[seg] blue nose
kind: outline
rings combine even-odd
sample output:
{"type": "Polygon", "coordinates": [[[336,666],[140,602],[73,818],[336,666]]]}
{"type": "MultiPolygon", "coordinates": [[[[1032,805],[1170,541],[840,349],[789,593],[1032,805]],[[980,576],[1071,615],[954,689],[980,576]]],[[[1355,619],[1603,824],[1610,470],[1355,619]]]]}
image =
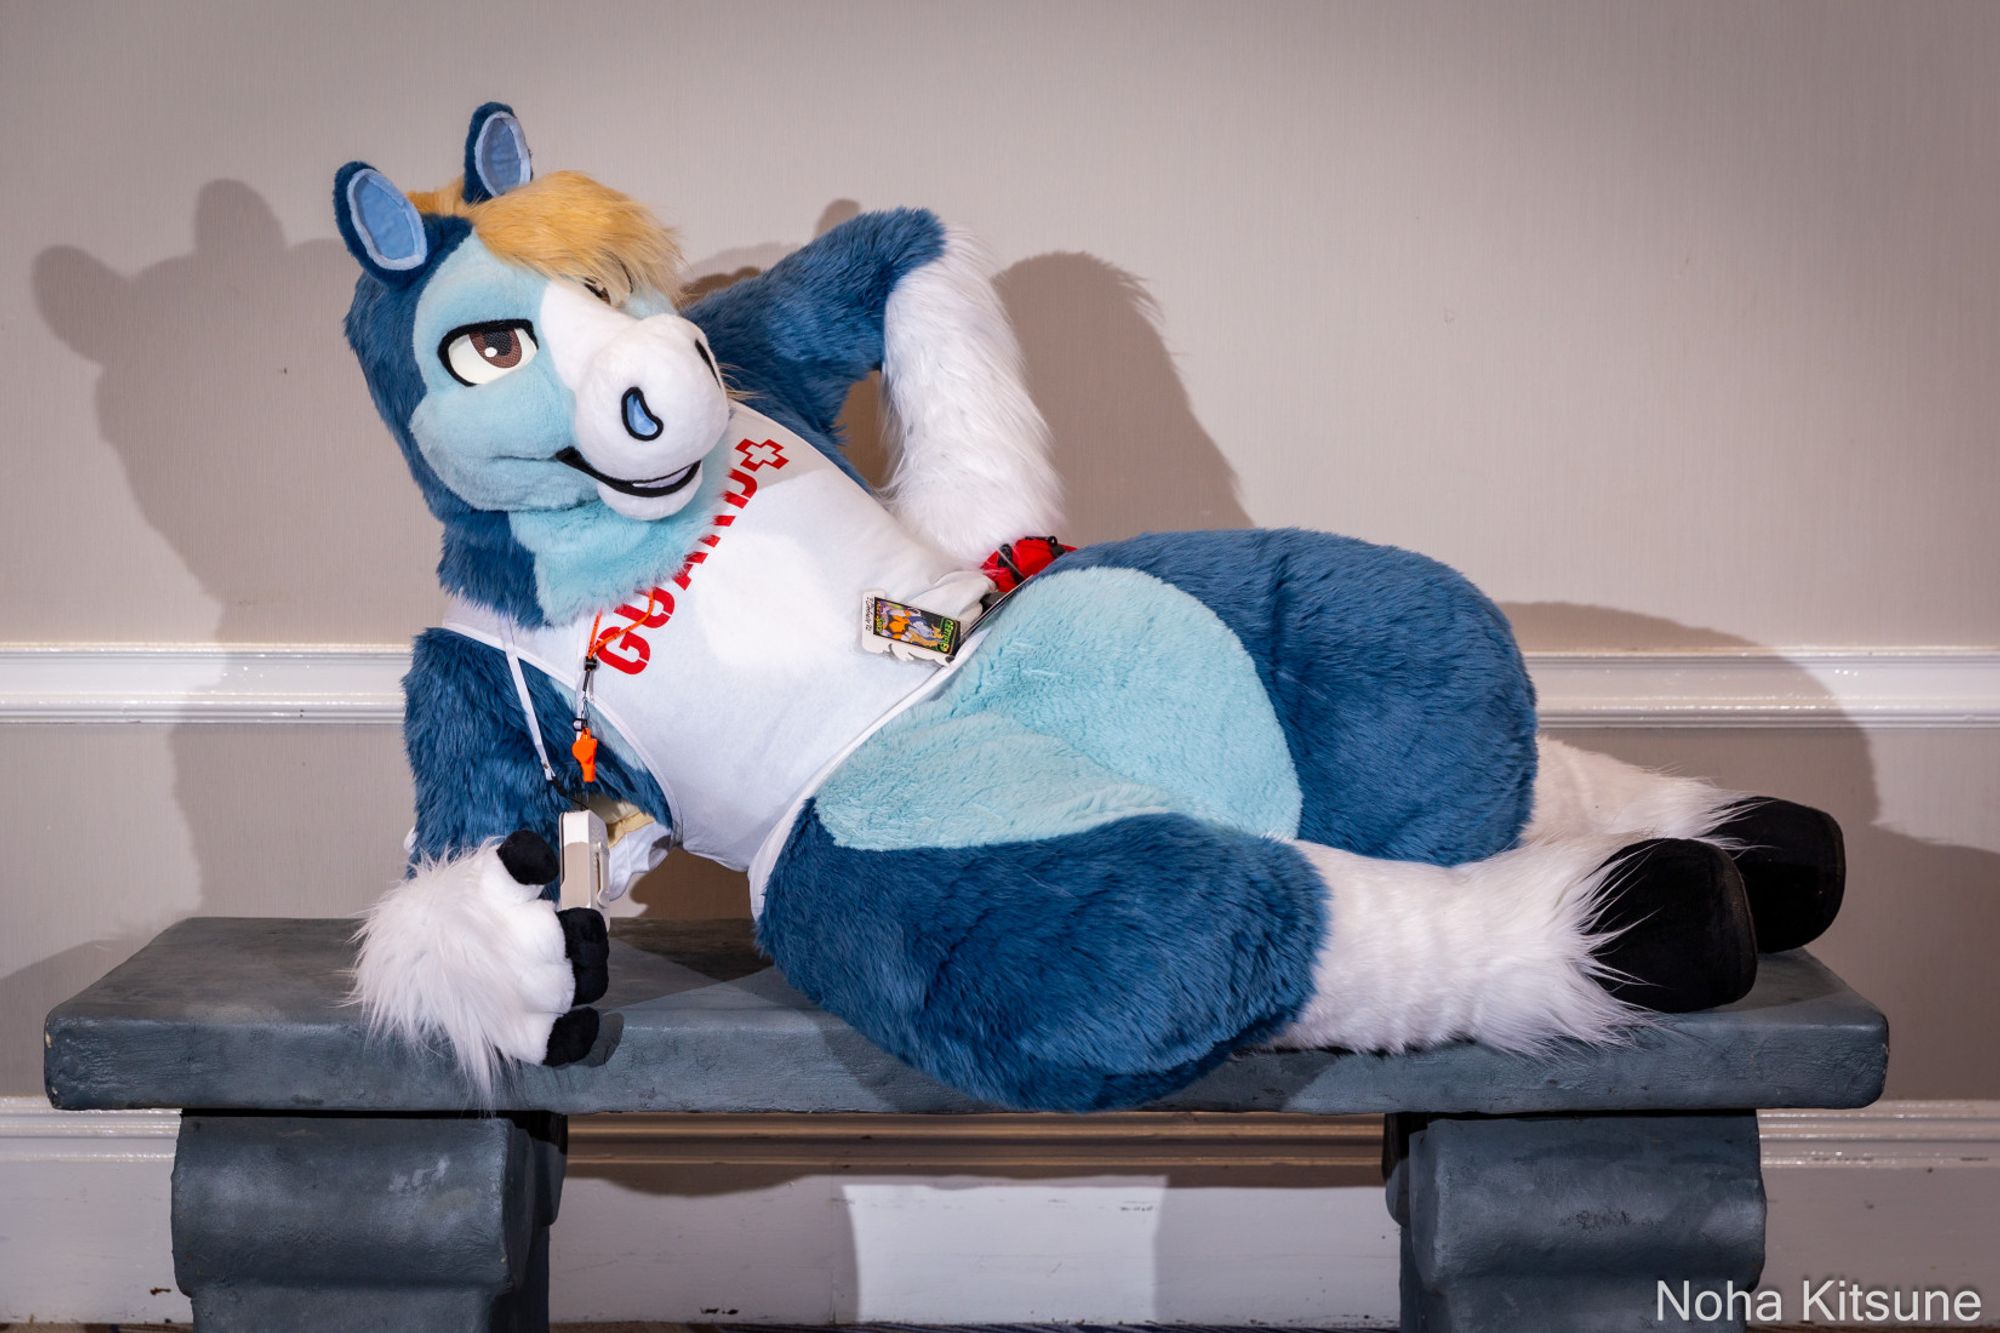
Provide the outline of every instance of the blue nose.
{"type": "Polygon", "coordinates": [[[625,429],[635,439],[649,441],[658,437],[663,429],[663,423],[651,413],[641,390],[636,386],[627,390],[622,399],[623,418],[625,429]]]}

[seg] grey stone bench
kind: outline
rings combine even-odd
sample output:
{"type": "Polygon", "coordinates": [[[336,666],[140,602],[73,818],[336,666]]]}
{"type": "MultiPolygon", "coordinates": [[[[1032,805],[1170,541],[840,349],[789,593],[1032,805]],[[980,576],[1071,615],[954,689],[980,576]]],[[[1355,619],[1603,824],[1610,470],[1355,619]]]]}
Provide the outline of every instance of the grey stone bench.
{"type": "MultiPolygon", "coordinates": [[[[63,1108],[184,1108],[172,1186],[176,1277],[205,1333],[287,1330],[545,1330],[548,1234],[561,1192],[567,1115],[615,1111],[947,1114],[990,1111],[894,1060],[800,996],[751,947],[747,923],[616,922],[598,1049],[580,1066],[522,1069],[502,1086],[500,1113],[473,1114],[465,1087],[442,1055],[367,1040],[354,1010],[342,1005],[350,921],[198,918],[181,922],[47,1018],[45,1073],[50,1100],[63,1108]]],[[[1385,1115],[1389,1208],[1402,1228],[1403,1328],[1439,1330],[1655,1330],[1655,1281],[1752,1287],[1762,1266],[1765,1210],[1754,1108],[1864,1106],[1879,1095],[1887,1062],[1884,1017],[1807,953],[1766,957],[1753,994],[1724,1010],[1670,1017],[1623,1049],[1519,1058],[1468,1044],[1397,1057],[1326,1052],[1247,1052],[1153,1109],[1385,1115]]]]}

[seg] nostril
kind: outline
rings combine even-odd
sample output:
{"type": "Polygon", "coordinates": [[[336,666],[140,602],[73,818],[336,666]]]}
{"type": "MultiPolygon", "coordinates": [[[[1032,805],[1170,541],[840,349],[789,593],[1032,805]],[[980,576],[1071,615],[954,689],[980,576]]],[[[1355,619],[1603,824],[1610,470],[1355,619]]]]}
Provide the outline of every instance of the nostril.
{"type": "Polygon", "coordinates": [[[625,430],[636,439],[648,441],[655,439],[662,433],[663,423],[651,413],[641,390],[636,386],[627,390],[623,397],[622,404],[625,430]]]}

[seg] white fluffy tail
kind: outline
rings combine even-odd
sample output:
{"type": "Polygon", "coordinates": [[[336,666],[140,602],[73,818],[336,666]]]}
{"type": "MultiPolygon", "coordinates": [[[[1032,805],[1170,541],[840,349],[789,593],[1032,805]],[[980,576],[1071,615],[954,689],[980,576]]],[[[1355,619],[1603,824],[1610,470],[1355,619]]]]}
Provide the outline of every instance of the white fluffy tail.
{"type": "Polygon", "coordinates": [[[1732,808],[1750,797],[1699,780],[1648,770],[1544,737],[1538,739],[1538,767],[1532,816],[1522,840],[1536,842],[1583,836],[1622,834],[1626,843],[1653,837],[1717,840],[1708,837],[1732,808]]]}
{"type": "Polygon", "coordinates": [[[353,998],[362,1006],[371,1034],[387,1033],[421,1044],[443,1037],[482,1102],[488,1102],[503,1058],[535,1064],[544,1058],[554,1021],[571,1007],[575,983],[555,905],[540,898],[538,888],[516,882],[490,844],[451,860],[423,865],[370,908],[359,929],[353,998]]]}
{"type": "Polygon", "coordinates": [[[991,264],[970,236],[952,229],[938,258],[904,275],[890,292],[884,316],[884,386],[899,442],[894,472],[886,488],[886,503],[910,529],[965,566],[974,567],[1001,544],[1027,536],[1060,535],[1060,489],[1049,458],[1048,430],[1025,386],[1020,349],[991,279],[991,264]]]}
{"type": "Polygon", "coordinates": [[[1277,1045],[1391,1052],[1470,1038],[1508,1050],[1532,1050],[1563,1038],[1605,1044],[1647,1020],[1643,1012],[1609,994],[1596,980],[1607,973],[1592,954],[1605,940],[1593,928],[1610,873],[1604,867],[1624,842],[1615,836],[1527,846],[1458,867],[1375,860],[1313,844],[1297,843],[1328,886],[1329,923],[1316,965],[1314,997],[1277,1045]]]}

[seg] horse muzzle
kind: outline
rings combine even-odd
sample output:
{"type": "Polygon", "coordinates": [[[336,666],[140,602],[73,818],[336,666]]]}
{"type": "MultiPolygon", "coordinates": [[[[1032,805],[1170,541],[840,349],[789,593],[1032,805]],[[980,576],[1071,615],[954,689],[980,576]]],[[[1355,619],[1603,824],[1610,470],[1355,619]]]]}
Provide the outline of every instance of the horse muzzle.
{"type": "Polygon", "coordinates": [[[558,294],[554,284],[543,308],[543,327],[559,373],[574,394],[573,445],[554,457],[593,479],[603,504],[626,517],[645,521],[666,517],[686,506],[696,493],[702,460],[716,447],[729,421],[729,400],[699,327],[672,314],[633,319],[580,292],[558,294]]]}

